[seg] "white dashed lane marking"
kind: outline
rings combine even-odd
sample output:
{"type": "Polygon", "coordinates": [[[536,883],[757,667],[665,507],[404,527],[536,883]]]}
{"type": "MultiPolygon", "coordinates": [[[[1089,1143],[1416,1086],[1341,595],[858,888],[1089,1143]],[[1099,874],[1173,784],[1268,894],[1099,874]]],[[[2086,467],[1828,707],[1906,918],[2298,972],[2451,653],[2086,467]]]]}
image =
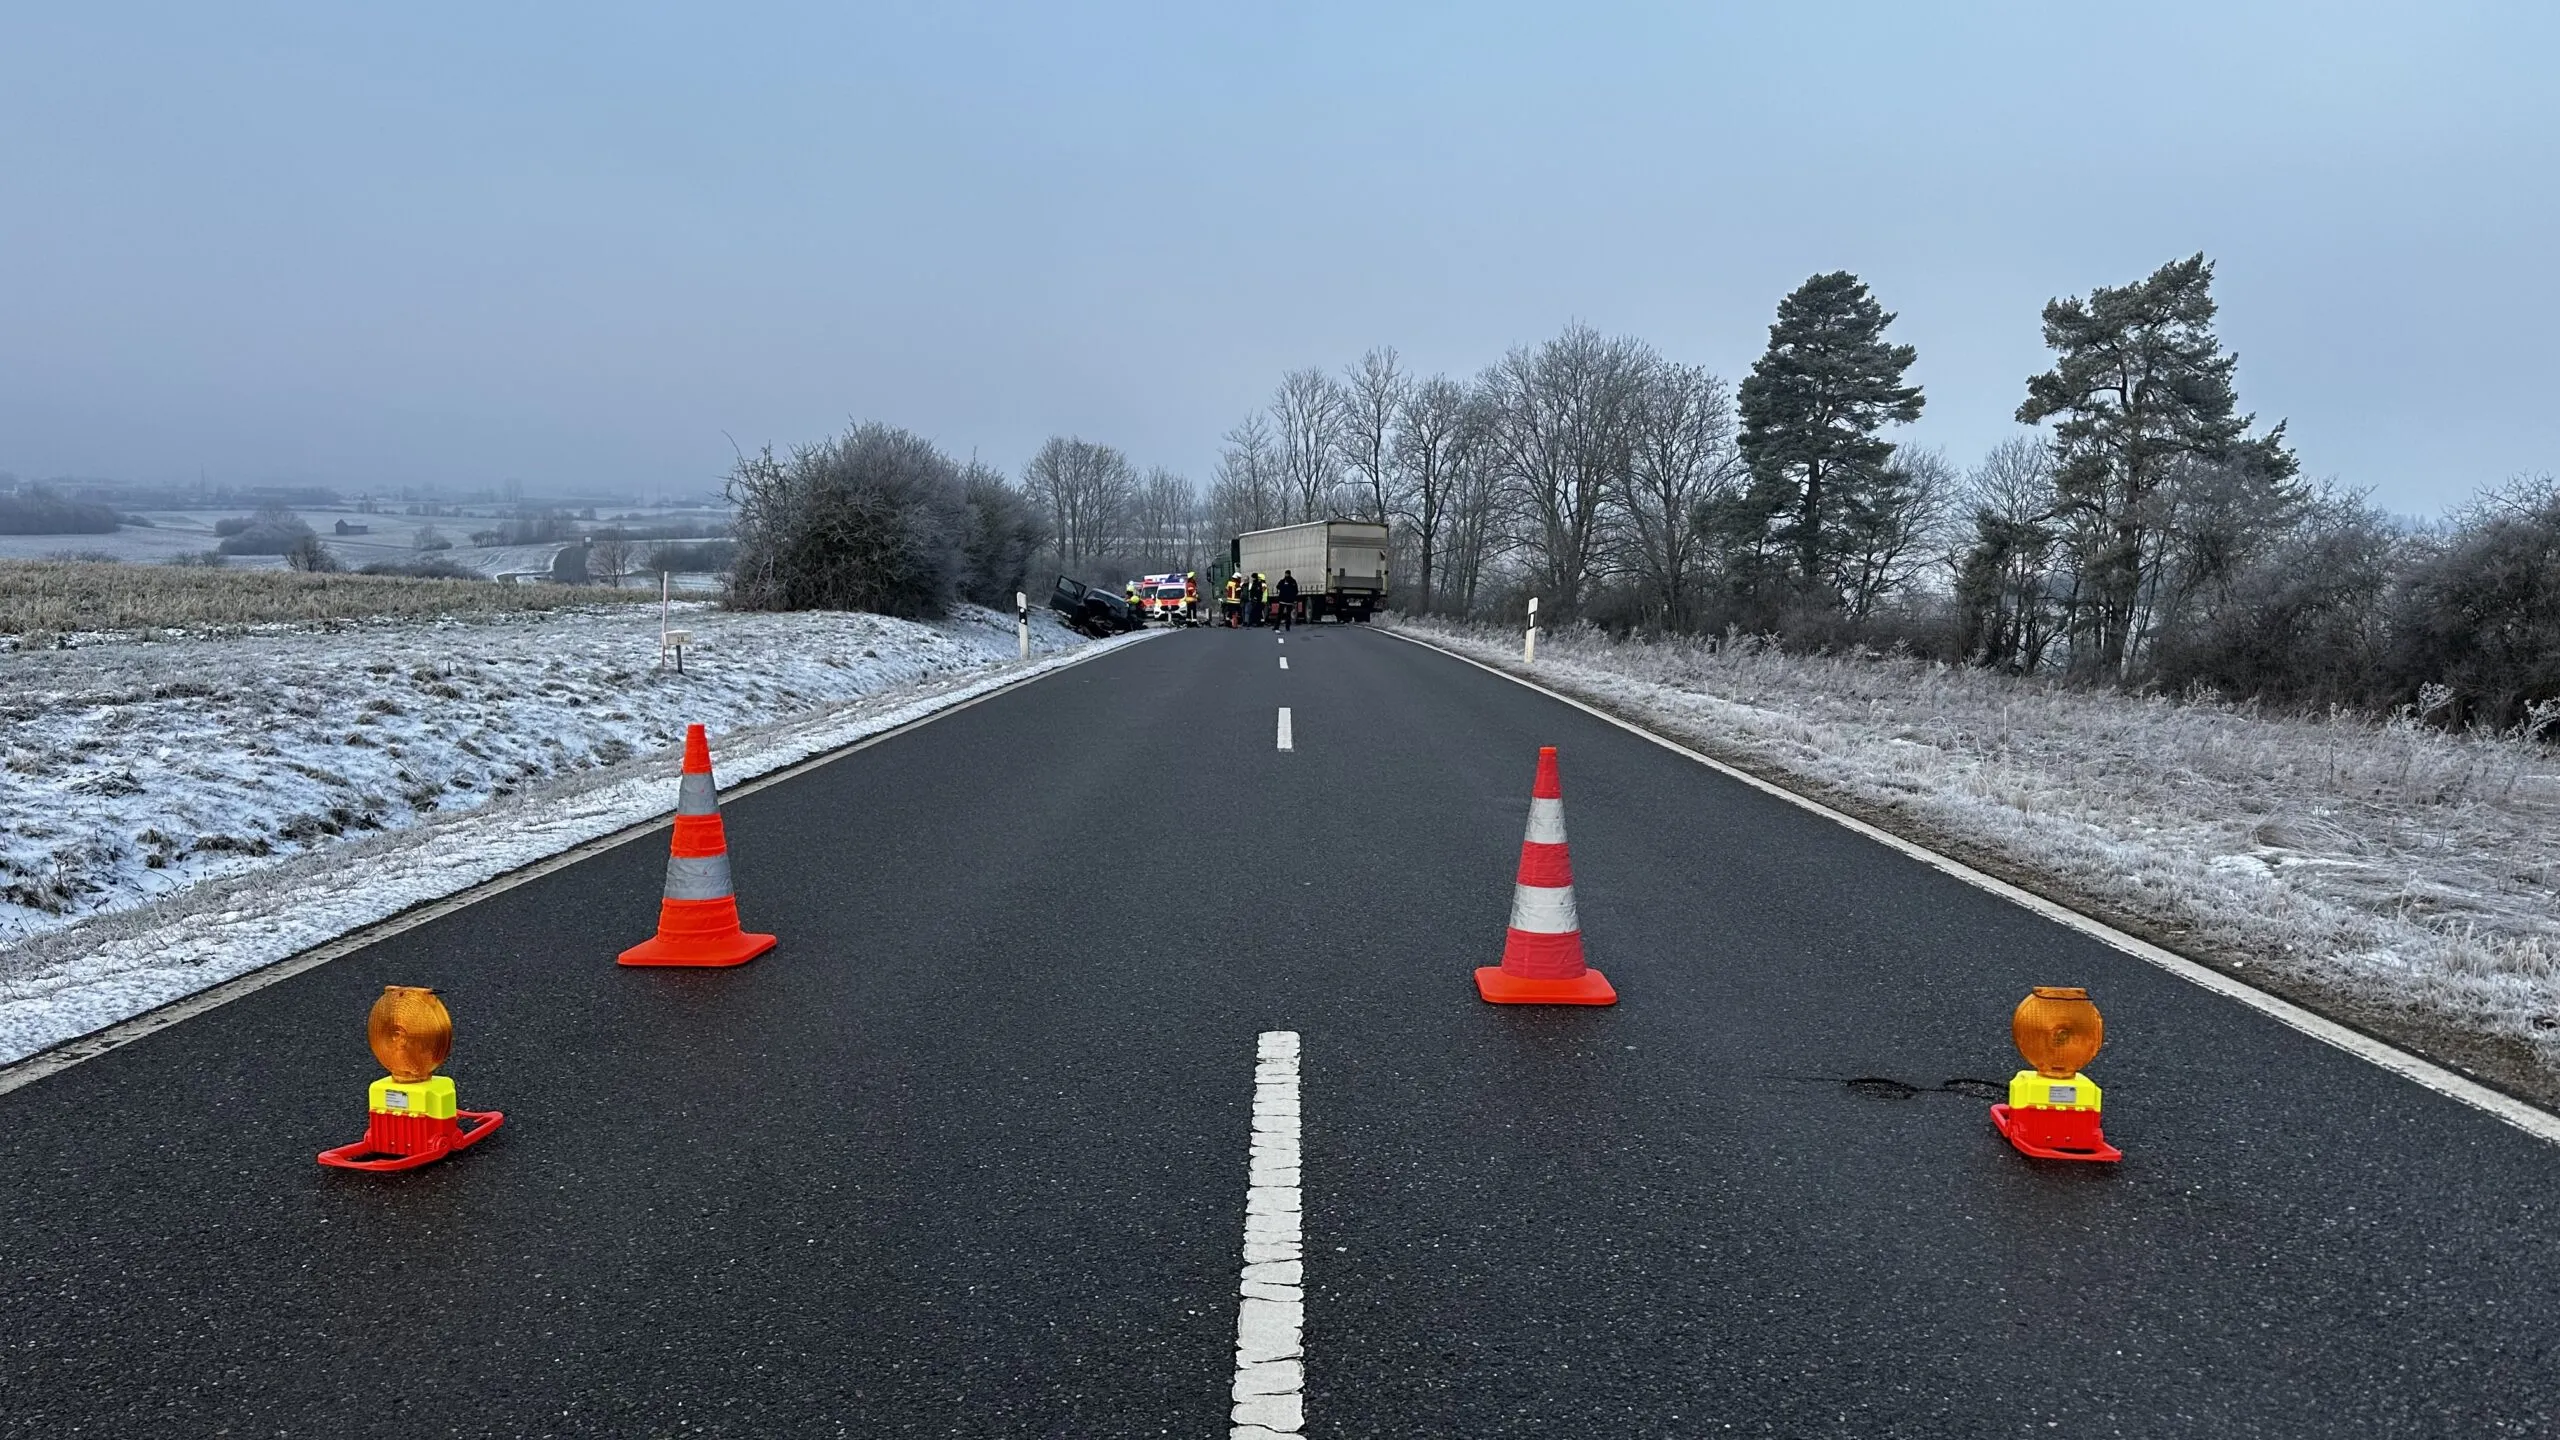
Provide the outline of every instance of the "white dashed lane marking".
{"type": "Polygon", "coordinates": [[[1279,658],[1279,668],[1285,671],[1289,668],[1289,662],[1287,657],[1283,656],[1279,658]]]}
{"type": "Polygon", "coordinates": [[[1291,712],[1288,707],[1280,707],[1278,711],[1277,726],[1277,749],[1281,751],[1293,751],[1291,712]]]}
{"type": "Polygon", "coordinates": [[[1258,1038],[1244,1230],[1230,1440],[1271,1440],[1303,1434],[1304,1427],[1304,1303],[1300,1086],[1301,1038],[1295,1031],[1263,1032],[1258,1038]]]}

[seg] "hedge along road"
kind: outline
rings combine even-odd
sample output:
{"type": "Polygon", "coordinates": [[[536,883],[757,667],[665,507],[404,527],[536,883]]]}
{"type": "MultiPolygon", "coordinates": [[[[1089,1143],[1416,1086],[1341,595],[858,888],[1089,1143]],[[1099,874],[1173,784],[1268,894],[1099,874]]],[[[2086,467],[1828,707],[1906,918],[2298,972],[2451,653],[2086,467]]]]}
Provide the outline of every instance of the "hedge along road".
{"type": "Polygon", "coordinates": [[[655,836],[560,870],[0,1098],[0,1429],[10,1433],[370,1432],[1027,1435],[1217,1434],[1228,1424],[1258,1036],[1299,1035],[1307,1434],[2546,1434],[2560,1416],[2560,1150],[1581,712],[1422,648],[1331,628],[1183,634],[1080,665],[732,803],[727,816],[743,911],[782,948],[735,972],[618,971],[610,957],[649,927],[664,850],[655,836]],[[311,1152],[361,1133],[364,1010],[384,982],[436,985],[454,1007],[462,1104],[509,1112],[488,1145],[406,1177],[324,1173],[311,1152]],[[1477,1002],[1468,972],[1498,955],[1536,746],[1558,744],[1585,935],[1624,999],[1610,1010],[1503,1009],[1477,1002]],[[2087,984],[2104,1009],[2112,1168],[2035,1165],[1991,1134],[1978,1085],[2015,1069],[2005,1017],[2031,983],[2087,984]]]}

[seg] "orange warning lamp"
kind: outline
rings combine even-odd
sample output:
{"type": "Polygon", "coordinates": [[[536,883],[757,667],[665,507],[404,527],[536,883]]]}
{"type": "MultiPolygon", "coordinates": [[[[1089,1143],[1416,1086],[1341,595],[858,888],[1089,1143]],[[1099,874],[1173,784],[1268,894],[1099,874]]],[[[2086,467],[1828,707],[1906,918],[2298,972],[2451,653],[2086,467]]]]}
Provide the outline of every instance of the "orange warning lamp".
{"type": "Polygon", "coordinates": [[[2076,1074],[2102,1047],[2104,1030],[2103,1017],[2080,987],[2035,987],[2012,1014],[2012,1037],[2018,1049],[2040,1076],[2066,1079],[2076,1074]]]}
{"type": "Polygon", "coordinates": [[[368,1095],[368,1128],[363,1140],[318,1153],[319,1163],[336,1168],[376,1171],[405,1170],[424,1165],[477,1142],[504,1123],[503,1112],[459,1111],[452,1079],[433,1073],[451,1053],[454,1030],[449,1011],[433,989],[389,984],[370,1010],[367,1026],[368,1046],[389,1074],[373,1082],[368,1095]]]}
{"type": "Polygon", "coordinates": [[[2099,1086],[2079,1071],[2101,1049],[2104,1036],[2103,1018],[2083,987],[2035,987],[2012,1015],[2012,1035],[2017,1048],[2033,1068],[2016,1073],[2010,1084],[2008,1103],[1991,1107],[1993,1125],[2022,1153],[2045,1159],[2113,1162],[2122,1159],[2122,1153],[2104,1140],[2100,1121],[2103,1099],[2099,1086]]]}
{"type": "Polygon", "coordinates": [[[396,1082],[412,1084],[428,1080],[450,1054],[453,1040],[450,1012],[430,988],[389,985],[368,1015],[368,1043],[374,1055],[396,1082]]]}

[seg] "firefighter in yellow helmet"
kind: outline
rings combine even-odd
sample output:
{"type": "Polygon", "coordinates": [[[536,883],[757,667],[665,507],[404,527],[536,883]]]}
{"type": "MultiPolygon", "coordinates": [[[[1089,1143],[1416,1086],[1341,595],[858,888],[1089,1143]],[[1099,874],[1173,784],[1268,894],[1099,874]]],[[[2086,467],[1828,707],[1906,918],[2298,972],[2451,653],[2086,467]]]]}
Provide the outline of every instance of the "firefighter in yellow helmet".
{"type": "Polygon", "coordinates": [[[1231,572],[1224,584],[1221,603],[1224,622],[1229,629],[1237,628],[1240,622],[1242,575],[1231,572]]]}

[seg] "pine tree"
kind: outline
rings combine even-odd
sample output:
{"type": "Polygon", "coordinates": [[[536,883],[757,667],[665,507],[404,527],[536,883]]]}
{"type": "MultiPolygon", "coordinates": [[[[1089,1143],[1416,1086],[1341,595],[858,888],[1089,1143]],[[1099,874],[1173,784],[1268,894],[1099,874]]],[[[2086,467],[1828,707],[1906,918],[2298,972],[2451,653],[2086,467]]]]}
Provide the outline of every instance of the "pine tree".
{"type": "Polygon", "coordinates": [[[2278,425],[2263,438],[2246,437],[2255,416],[2236,413],[2235,356],[2223,351],[2213,329],[2212,264],[2201,253],[2166,265],[2133,286],[2094,288],[2086,299],[2051,300],[2043,311],[2044,341],[2059,357],[2053,369],[2032,378],[2016,419],[2032,425],[2055,416],[2056,490],[2073,525],[2081,585],[2072,664],[2110,680],[2122,679],[2139,641],[2135,622],[2160,565],[2161,494],[2182,468],[2198,462],[2239,467],[2272,486],[2289,481],[2298,467],[2278,425]]]}
{"type": "Polygon", "coordinates": [[[1846,271],[1813,276],[1780,303],[1766,352],[1739,389],[1742,456],[1752,470],[1755,506],[1768,515],[1775,540],[1793,552],[1799,585],[1809,592],[1829,588],[1837,598],[1842,519],[1856,495],[1883,482],[1894,447],[1875,435],[1885,424],[1913,422],[1924,406],[1921,390],[1901,383],[1917,352],[1911,346],[1885,343],[1882,333],[1896,316],[1883,310],[1861,280],[1846,271]]]}

